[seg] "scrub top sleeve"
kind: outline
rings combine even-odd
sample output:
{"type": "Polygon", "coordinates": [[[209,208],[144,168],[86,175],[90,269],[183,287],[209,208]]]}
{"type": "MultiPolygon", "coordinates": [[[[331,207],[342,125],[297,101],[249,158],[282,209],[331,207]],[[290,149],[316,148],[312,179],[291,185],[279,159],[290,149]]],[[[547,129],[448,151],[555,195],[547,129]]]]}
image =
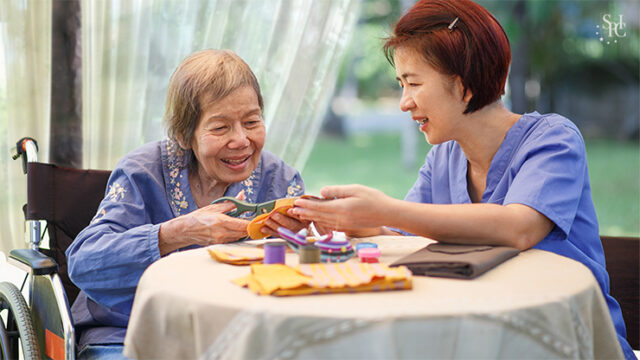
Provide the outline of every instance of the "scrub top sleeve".
{"type": "Polygon", "coordinates": [[[426,157],[424,165],[420,169],[416,181],[405,197],[405,201],[420,203],[432,203],[432,180],[431,182],[435,148],[434,146],[429,152],[426,157]]]}
{"type": "Polygon", "coordinates": [[[504,200],[504,204],[519,203],[532,207],[547,217],[561,230],[553,238],[565,239],[569,232],[577,212],[582,193],[587,172],[586,153],[583,139],[576,129],[565,125],[554,125],[548,127],[538,135],[536,139],[530,141],[519,150],[509,171],[516,170],[512,167],[519,167],[504,200]]]}

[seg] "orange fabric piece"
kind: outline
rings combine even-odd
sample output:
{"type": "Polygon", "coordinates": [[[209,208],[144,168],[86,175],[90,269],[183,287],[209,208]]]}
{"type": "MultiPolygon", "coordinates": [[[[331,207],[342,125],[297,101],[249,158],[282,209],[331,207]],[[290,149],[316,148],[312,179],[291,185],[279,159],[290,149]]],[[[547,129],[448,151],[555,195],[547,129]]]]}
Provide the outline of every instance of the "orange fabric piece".
{"type": "Polygon", "coordinates": [[[268,236],[261,231],[265,221],[269,218],[276,213],[286,214],[288,210],[294,207],[294,201],[299,198],[306,199],[315,199],[320,200],[322,199],[315,196],[309,195],[303,195],[299,197],[278,199],[275,204],[274,209],[270,212],[266,214],[262,214],[256,217],[248,224],[247,229],[248,234],[251,239],[262,239],[268,236]]]}
{"type": "Polygon", "coordinates": [[[65,346],[63,338],[60,337],[47,329],[45,329],[45,352],[47,356],[53,360],[65,360],[65,346]]]}
{"type": "Polygon", "coordinates": [[[248,265],[262,262],[264,255],[264,249],[246,248],[235,246],[218,244],[220,245],[213,245],[207,248],[210,255],[216,261],[233,265],[248,265]]]}

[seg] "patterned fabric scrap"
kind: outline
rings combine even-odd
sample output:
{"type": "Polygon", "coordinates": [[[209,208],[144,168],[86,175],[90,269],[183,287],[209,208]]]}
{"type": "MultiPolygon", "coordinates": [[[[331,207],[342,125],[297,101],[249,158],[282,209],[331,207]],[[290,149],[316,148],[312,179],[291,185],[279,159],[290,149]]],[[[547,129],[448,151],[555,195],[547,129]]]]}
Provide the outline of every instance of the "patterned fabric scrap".
{"type": "Polygon", "coordinates": [[[354,263],[329,263],[307,264],[300,265],[295,268],[280,264],[251,264],[251,274],[234,280],[235,284],[243,287],[247,287],[253,292],[260,295],[288,296],[333,293],[345,293],[412,289],[412,273],[404,266],[391,268],[383,264],[354,263]]]}
{"type": "Polygon", "coordinates": [[[262,262],[264,255],[264,249],[246,248],[236,246],[220,245],[214,245],[207,248],[210,255],[216,261],[233,265],[248,265],[262,262]]]}

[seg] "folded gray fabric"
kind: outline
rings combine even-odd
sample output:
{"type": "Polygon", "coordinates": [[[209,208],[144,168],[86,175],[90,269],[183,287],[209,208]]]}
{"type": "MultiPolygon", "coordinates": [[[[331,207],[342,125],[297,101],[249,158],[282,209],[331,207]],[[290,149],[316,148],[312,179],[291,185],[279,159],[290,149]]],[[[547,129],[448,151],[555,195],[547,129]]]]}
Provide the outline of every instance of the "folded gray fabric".
{"type": "Polygon", "coordinates": [[[398,266],[403,265],[408,267],[414,275],[420,275],[469,279],[472,279],[484,273],[519,253],[519,249],[503,246],[486,246],[433,243],[426,247],[404,257],[389,266],[398,266]]]}

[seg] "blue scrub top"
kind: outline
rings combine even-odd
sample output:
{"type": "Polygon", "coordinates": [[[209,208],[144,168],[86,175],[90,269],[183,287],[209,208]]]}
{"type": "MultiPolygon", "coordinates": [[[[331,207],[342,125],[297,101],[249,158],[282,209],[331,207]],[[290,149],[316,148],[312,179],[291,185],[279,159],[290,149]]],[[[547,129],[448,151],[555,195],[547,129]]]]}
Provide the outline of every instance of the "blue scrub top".
{"type": "MultiPolygon", "coordinates": [[[[512,127],[492,160],[487,176],[486,187],[481,202],[507,205],[514,203],[527,205],[548,217],[555,225],[550,233],[533,248],[553,252],[581,262],[591,270],[598,282],[608,305],[625,356],[630,359],[633,353],[626,339],[626,332],[620,308],[615,299],[609,295],[609,277],[606,270],[603,248],[599,235],[598,221],[591,195],[584,140],[576,126],[568,119],[556,114],[540,114],[536,112],[523,115],[512,127]]],[[[433,147],[427,155],[425,163],[420,169],[418,178],[404,200],[413,202],[440,204],[460,204],[471,203],[467,186],[467,159],[458,143],[450,141],[433,147]]]]}

